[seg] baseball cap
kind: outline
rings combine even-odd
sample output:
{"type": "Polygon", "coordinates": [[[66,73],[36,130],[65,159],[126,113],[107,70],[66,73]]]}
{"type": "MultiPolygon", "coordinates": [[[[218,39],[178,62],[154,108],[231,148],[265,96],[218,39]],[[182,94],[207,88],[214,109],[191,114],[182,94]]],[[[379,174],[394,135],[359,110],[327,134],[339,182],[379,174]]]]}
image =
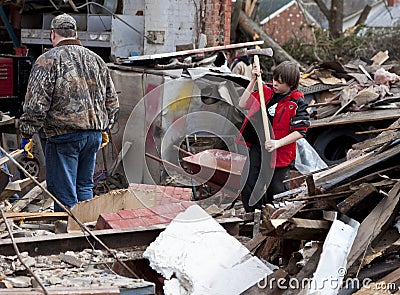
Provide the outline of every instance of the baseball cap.
{"type": "Polygon", "coordinates": [[[51,29],[69,29],[76,30],[77,28],[75,19],[71,16],[65,13],[55,17],[51,22],[51,29]]]}

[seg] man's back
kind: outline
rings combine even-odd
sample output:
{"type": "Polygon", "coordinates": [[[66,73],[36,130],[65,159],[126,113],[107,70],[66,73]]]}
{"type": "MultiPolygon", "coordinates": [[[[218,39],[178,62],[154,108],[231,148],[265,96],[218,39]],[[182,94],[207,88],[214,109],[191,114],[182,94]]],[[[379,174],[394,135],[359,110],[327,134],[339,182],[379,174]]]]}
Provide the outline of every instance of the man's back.
{"type": "MultiPolygon", "coordinates": [[[[117,112],[118,104],[116,93],[105,62],[96,54],[88,49],[81,46],[79,40],[62,40],[59,45],[40,56],[33,67],[32,73],[35,73],[30,79],[36,80],[36,83],[29,83],[27,94],[27,109],[31,105],[36,105],[36,111],[43,112],[47,111],[47,115],[44,121],[44,131],[48,137],[67,133],[77,130],[105,130],[110,123],[108,111],[117,112]],[[43,109],[37,109],[38,104],[43,109]]],[[[25,113],[23,120],[29,117],[29,113],[25,113]]]]}

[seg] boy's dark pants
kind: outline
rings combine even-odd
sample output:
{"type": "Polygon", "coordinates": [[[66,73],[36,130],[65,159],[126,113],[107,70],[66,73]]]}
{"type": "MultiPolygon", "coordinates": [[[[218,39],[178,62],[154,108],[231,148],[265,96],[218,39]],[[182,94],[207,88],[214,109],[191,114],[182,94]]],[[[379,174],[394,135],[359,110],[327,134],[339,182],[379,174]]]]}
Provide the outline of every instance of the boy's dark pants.
{"type": "Polygon", "coordinates": [[[245,184],[241,193],[242,201],[246,212],[252,212],[256,209],[262,209],[262,205],[273,202],[273,195],[289,190],[290,186],[289,182],[283,183],[283,180],[289,179],[290,175],[290,167],[270,168],[270,157],[266,157],[261,153],[268,154],[264,149],[262,152],[260,145],[252,145],[249,151],[249,173],[245,184]],[[249,204],[250,197],[254,191],[259,200],[255,205],[251,206],[249,204]],[[261,169],[261,159],[263,155],[266,162],[261,169]],[[266,193],[262,196],[265,184],[268,186],[266,193]]]}

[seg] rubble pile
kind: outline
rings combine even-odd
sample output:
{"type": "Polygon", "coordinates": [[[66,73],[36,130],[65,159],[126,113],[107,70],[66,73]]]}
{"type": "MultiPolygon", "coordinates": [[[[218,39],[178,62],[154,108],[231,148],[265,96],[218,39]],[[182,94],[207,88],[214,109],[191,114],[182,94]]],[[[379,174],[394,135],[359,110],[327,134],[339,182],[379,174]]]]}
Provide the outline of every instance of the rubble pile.
{"type": "MultiPolygon", "coordinates": [[[[119,288],[127,288],[139,284],[146,284],[142,279],[135,279],[118,275],[111,269],[115,260],[107,252],[99,250],[86,249],[80,252],[67,251],[58,255],[53,255],[45,256],[41,255],[32,257],[26,252],[21,252],[21,257],[23,261],[36,275],[45,287],[84,287],[115,286],[119,288]]],[[[17,256],[6,256],[0,255],[0,272],[2,275],[0,282],[2,288],[35,288],[39,287],[38,283],[32,278],[28,274],[26,269],[17,256]]],[[[143,251],[135,251],[131,250],[119,251],[116,253],[123,261],[137,259],[141,257],[143,251]]]]}

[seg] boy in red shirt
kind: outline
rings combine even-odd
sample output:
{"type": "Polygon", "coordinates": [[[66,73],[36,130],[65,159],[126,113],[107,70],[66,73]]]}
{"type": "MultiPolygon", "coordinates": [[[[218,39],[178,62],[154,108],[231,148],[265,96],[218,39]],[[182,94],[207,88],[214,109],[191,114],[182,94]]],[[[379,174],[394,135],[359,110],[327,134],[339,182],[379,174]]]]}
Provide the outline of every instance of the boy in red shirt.
{"type": "Polygon", "coordinates": [[[253,211],[257,208],[261,210],[263,203],[272,203],[273,195],[289,190],[289,183],[282,182],[290,177],[290,168],[294,166],[296,154],[296,140],[304,137],[310,124],[307,109],[303,93],[297,90],[300,77],[299,67],[295,62],[285,61],[278,65],[273,72],[272,88],[263,84],[264,98],[269,121],[272,128],[271,139],[265,140],[260,107],[260,96],[258,91],[253,91],[257,78],[261,73],[260,69],[254,66],[250,83],[241,97],[238,106],[248,111],[245,119],[240,130],[238,141],[245,144],[249,147],[249,171],[246,182],[242,191],[242,202],[247,213],[253,211]],[[268,186],[266,194],[263,195],[265,185],[268,186]]]}

